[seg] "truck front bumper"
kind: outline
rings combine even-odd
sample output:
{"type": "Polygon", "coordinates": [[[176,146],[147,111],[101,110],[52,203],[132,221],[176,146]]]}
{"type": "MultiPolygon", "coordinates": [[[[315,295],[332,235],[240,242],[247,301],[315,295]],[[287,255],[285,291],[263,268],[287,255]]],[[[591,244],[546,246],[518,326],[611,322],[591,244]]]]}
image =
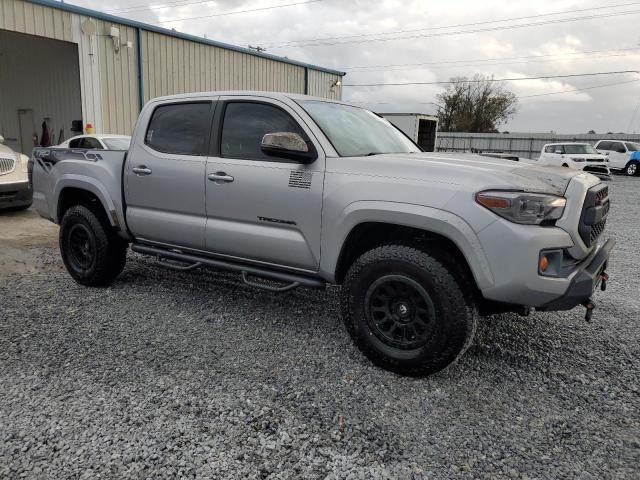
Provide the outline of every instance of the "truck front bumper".
{"type": "Polygon", "coordinates": [[[32,189],[28,180],[23,182],[16,182],[0,183],[0,209],[13,208],[22,208],[30,206],[32,202],[32,189]]]}
{"type": "Polygon", "coordinates": [[[566,292],[559,298],[550,302],[545,305],[536,308],[537,310],[548,311],[569,310],[588,301],[593,293],[604,277],[610,255],[615,245],[615,240],[609,238],[606,243],[597,249],[594,255],[578,267],[577,271],[572,274],[572,279],[566,292]]]}

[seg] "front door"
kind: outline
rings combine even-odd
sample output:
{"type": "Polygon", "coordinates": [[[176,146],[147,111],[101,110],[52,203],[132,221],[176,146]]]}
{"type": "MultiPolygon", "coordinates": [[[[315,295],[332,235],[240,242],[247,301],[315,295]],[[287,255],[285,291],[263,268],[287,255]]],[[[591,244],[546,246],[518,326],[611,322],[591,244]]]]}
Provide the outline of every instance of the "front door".
{"type": "Polygon", "coordinates": [[[206,219],[205,206],[205,174],[208,145],[210,136],[213,105],[211,101],[185,101],[178,103],[160,104],[140,120],[143,125],[149,123],[146,132],[137,132],[127,159],[125,177],[127,212],[127,224],[129,229],[138,240],[173,246],[203,249],[206,219]]]}
{"type": "Polygon", "coordinates": [[[265,133],[294,132],[311,141],[315,138],[303,125],[296,112],[284,103],[257,97],[221,97],[216,118],[220,136],[207,163],[206,202],[207,221],[206,230],[206,249],[212,253],[267,264],[285,266],[310,271],[319,270],[321,217],[325,159],[321,149],[317,148],[319,157],[312,163],[306,165],[296,161],[265,155],[260,146],[265,133]]]}

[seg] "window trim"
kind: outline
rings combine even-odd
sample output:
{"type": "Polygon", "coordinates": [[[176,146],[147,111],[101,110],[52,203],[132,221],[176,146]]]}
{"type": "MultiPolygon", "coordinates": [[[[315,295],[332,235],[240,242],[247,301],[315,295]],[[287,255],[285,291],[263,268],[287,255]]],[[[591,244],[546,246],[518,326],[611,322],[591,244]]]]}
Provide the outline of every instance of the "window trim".
{"type": "Polygon", "coordinates": [[[154,107],[149,116],[143,138],[143,145],[154,152],[166,155],[170,155],[196,157],[207,157],[209,150],[212,136],[211,131],[214,114],[217,106],[215,100],[208,99],[198,100],[195,99],[183,101],[160,103],[154,107]],[[181,105],[191,105],[193,104],[209,104],[209,110],[207,120],[208,128],[206,128],[206,137],[203,148],[203,151],[198,154],[169,152],[156,149],[147,142],[147,135],[156,110],[163,107],[181,105]]]}
{"type": "Polygon", "coordinates": [[[297,120],[291,113],[279,105],[268,101],[251,99],[231,98],[232,99],[220,100],[222,107],[217,110],[214,122],[214,127],[217,131],[215,142],[211,142],[210,147],[210,155],[215,157],[236,160],[259,162],[291,163],[296,164],[305,164],[305,162],[295,159],[272,156],[267,156],[267,158],[260,158],[224,156],[221,150],[223,129],[226,112],[228,105],[235,103],[265,105],[279,110],[289,117],[296,123],[305,136],[304,140],[306,141],[310,148],[311,153],[318,157],[318,150],[306,129],[302,126],[301,121],[297,120]]]}

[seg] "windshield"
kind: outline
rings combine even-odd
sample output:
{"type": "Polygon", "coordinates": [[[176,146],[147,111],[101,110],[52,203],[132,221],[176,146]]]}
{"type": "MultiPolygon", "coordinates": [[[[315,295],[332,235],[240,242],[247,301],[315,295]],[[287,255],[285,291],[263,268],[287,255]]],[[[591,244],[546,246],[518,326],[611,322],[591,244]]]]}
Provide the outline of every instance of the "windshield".
{"type": "Polygon", "coordinates": [[[633,143],[628,142],[624,144],[626,145],[628,151],[633,152],[637,151],[640,149],[640,145],[633,143]]]}
{"type": "Polygon", "coordinates": [[[111,137],[109,138],[102,138],[103,143],[106,145],[107,149],[112,150],[128,150],[130,143],[130,137],[111,137]]]}
{"type": "Polygon", "coordinates": [[[300,103],[318,125],[330,141],[340,156],[361,156],[390,153],[414,153],[420,151],[418,147],[386,120],[365,109],[336,103],[317,101],[301,101],[300,103]]]}
{"type": "Polygon", "coordinates": [[[599,154],[593,146],[585,144],[586,145],[577,144],[579,145],[574,145],[568,144],[570,145],[564,145],[564,154],[599,154]]]}

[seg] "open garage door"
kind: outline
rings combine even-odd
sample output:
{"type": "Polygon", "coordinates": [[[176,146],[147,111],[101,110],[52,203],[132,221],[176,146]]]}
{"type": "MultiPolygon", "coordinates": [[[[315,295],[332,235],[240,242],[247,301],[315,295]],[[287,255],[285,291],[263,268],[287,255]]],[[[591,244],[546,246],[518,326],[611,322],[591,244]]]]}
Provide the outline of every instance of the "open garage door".
{"type": "Polygon", "coordinates": [[[47,38],[0,30],[0,133],[5,139],[5,144],[16,151],[29,154],[35,144],[56,145],[60,139],[65,139],[78,133],[72,130],[72,122],[77,121],[82,125],[82,114],[78,50],[76,44],[47,38]]]}

